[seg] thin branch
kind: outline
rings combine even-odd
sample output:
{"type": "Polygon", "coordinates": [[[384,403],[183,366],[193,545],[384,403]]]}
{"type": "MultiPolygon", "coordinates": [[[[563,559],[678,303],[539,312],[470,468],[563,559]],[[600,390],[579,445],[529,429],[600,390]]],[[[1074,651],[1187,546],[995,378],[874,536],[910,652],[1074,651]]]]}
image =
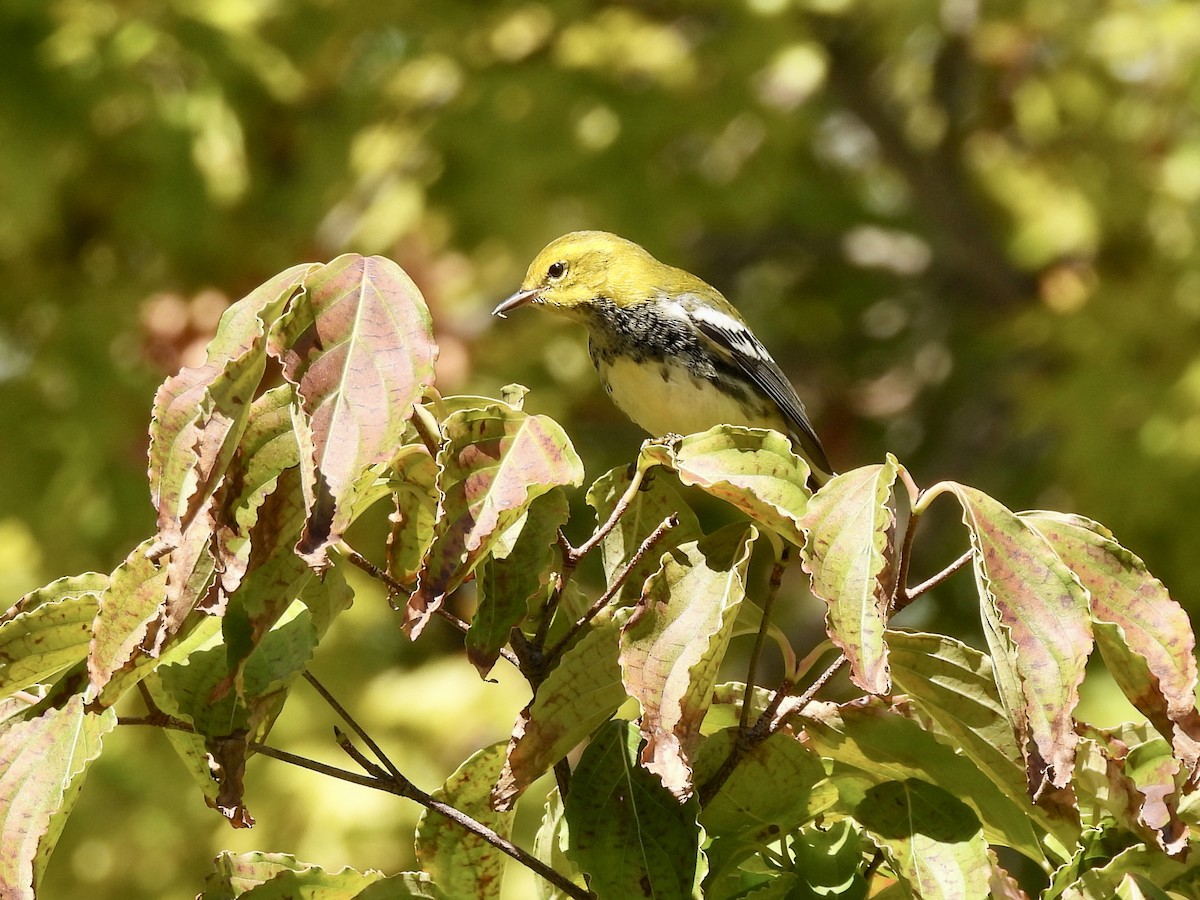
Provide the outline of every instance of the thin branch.
{"type": "Polygon", "coordinates": [[[943,570],[921,583],[909,589],[905,590],[895,606],[894,611],[902,609],[918,597],[939,585],[967,564],[973,558],[974,550],[968,550],[943,570]]]}
{"type": "Polygon", "coordinates": [[[781,586],[783,576],[791,557],[790,546],[785,544],[782,548],[779,556],[772,569],[767,591],[762,604],[762,618],[749,659],[739,726],[744,733],[749,727],[751,699],[753,694],[759,661],[765,645],[774,604],[781,586]]]}
{"type": "Polygon", "coordinates": [[[390,774],[396,777],[402,777],[399,770],[373,739],[332,695],[310,671],[304,670],[303,676],[333,710],[365,743],[390,774]]]}
{"type": "Polygon", "coordinates": [[[563,638],[545,653],[544,663],[548,668],[561,654],[578,633],[612,600],[621,589],[630,574],[661,539],[678,524],[678,515],[673,513],[658,525],[652,533],[645,538],[633,555],[617,574],[612,583],[587,611],[574,623],[563,638]]]}
{"type": "Polygon", "coordinates": [[[450,819],[464,829],[476,835],[538,874],[568,896],[580,900],[594,900],[594,896],[493,830],[465,813],[423,792],[405,778],[392,775],[386,778],[361,775],[251,741],[247,746],[253,751],[289,764],[357,785],[394,794],[411,800],[450,819]]]}
{"type": "MultiPolygon", "coordinates": [[[[334,725],[334,737],[339,746],[347,755],[361,766],[368,775],[378,779],[385,779],[393,775],[376,763],[367,758],[350,740],[348,736],[334,725]]],[[[397,775],[396,777],[404,778],[397,775]]]]}
{"type": "Polygon", "coordinates": [[[643,466],[638,465],[625,491],[614,507],[609,517],[594,533],[590,538],[577,548],[572,549],[569,555],[576,564],[596,547],[616,525],[625,513],[640,489],[647,471],[643,466]]]}

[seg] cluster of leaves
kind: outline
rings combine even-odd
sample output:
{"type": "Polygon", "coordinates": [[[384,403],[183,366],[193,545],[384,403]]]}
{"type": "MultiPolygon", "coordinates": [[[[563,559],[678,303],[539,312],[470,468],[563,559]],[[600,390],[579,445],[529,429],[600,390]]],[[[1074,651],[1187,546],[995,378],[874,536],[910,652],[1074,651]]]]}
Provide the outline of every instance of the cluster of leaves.
{"type": "Polygon", "coordinates": [[[226,311],[205,363],[166,380],[154,400],[149,472],[159,529],[111,573],[63,578],[22,598],[0,618],[0,892],[30,898],[105,736],[119,725],[161,726],[208,802],[238,828],[254,823],[242,797],[246,757],[256,752],[419,802],[427,809],[415,835],[419,873],[330,872],[278,855],[221,856],[203,896],[426,898],[498,897],[508,856],[543,876],[542,897],[760,898],[810,896],[1024,897],[994,848],[1013,850],[1047,873],[1043,898],[1112,896],[1115,892],[1200,897],[1191,850],[1200,746],[1193,636],[1185,615],[1143,565],[1096,522],[1049,512],[1014,513],[980,491],[949,481],[921,491],[896,459],[841,474],[813,495],[806,466],[779,433],[729,426],[647,442],[633,465],[605,473],[586,491],[599,525],[579,547],[564,538],[569,489],[583,486],[584,464],[555,420],[523,411],[523,389],[507,388],[502,398],[438,396],[431,388],[436,351],[426,304],[403,270],[387,259],[346,255],[326,264],[299,265],[271,279],[226,311]],[[533,692],[508,741],[478,750],[432,795],[419,791],[333,697],[327,699],[375,758],[342,733],[337,741],[363,774],[316,763],[265,743],[294,683],[306,673],[323,635],[352,598],[342,569],[353,562],[386,583],[403,614],[396,621],[415,640],[434,615],[462,628],[468,657],[484,677],[501,658],[521,670],[533,692]],[[988,655],[941,635],[890,630],[889,617],[964,564],[973,563],[988,655]],[[785,566],[797,553],[827,611],[829,642],[801,661],[770,620],[785,566]],[[931,502],[946,493],[958,500],[972,549],[931,581],[909,587],[908,570],[916,527],[931,502]],[[1073,719],[1086,663],[1097,645],[1116,681],[1149,721],[1105,730],[1073,719]],[[378,568],[342,540],[350,523],[381,501],[393,504],[391,533],[378,568]],[[555,779],[532,853],[509,842],[515,807],[537,778],[553,769],[555,779]],[[673,485],[693,486],[744,513],[745,519],[706,534],[673,485]],[[745,681],[718,683],[731,638],[756,635],[745,681]],[[756,686],[756,667],[769,637],[783,650],[786,677],[772,691],[756,686]],[[760,540],[776,559],[760,603],[747,596],[748,564],[760,540]],[[864,696],[840,705],[815,699],[820,688],[843,666],[864,696]],[[469,624],[445,611],[445,598],[474,578],[479,604],[469,624]],[[592,598],[571,577],[591,552],[601,555],[606,587],[592,598]],[[146,715],[118,718],[113,706],[136,690],[146,715]],[[836,656],[818,677],[809,677],[827,650],[836,656]]]}

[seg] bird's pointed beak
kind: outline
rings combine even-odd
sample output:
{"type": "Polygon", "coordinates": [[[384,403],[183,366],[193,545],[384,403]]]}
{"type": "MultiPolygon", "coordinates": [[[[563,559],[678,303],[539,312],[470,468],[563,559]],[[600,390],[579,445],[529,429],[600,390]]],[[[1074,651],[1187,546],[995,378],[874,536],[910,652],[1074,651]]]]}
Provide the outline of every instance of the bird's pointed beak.
{"type": "Polygon", "coordinates": [[[524,305],[538,300],[539,288],[530,288],[532,289],[523,290],[516,292],[496,306],[492,314],[503,318],[510,311],[524,305]]]}

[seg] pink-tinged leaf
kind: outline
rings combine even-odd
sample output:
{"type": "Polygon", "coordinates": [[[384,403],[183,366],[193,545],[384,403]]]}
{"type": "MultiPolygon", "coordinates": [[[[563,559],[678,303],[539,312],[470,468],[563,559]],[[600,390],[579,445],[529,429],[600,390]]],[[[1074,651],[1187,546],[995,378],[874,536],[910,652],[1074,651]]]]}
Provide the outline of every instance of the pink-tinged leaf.
{"type": "Polygon", "coordinates": [[[648,579],[642,597],[621,634],[620,664],[626,692],[641,704],[640,730],[646,742],[641,757],[643,766],[658,776],[666,788],[683,801],[693,794],[691,758],[700,735],[700,725],[711,701],[713,687],[730,638],[739,607],[745,595],[745,578],[756,530],[737,523],[695,543],[685,544],[662,556],[660,570],[648,579]]]}
{"type": "Polygon", "coordinates": [[[44,682],[85,657],[99,596],[107,585],[108,577],[95,572],[80,576],[60,579],[24,596],[0,618],[0,698],[40,682],[44,682]]]}
{"type": "Polygon", "coordinates": [[[810,501],[801,523],[809,537],[801,550],[805,568],[810,574],[813,593],[826,602],[826,631],[851,664],[851,681],[869,693],[886,694],[891,688],[884,634],[896,576],[894,540],[895,513],[890,500],[899,465],[891,456],[886,464],[860,468],[834,477],[810,501]]]}
{"type": "Polygon", "coordinates": [[[158,538],[164,551],[177,547],[184,529],[213,493],[238,440],[245,416],[265,368],[267,331],[301,286],[309,265],[291,267],[263,284],[225,311],[202,367],[185,368],[165,381],[156,394],[150,433],[149,472],[152,500],[158,512],[158,538]]]}
{"type": "Polygon", "coordinates": [[[1001,864],[994,850],[989,847],[988,852],[989,872],[988,887],[990,900],[1031,900],[1018,883],[1001,864]]]}
{"type": "Polygon", "coordinates": [[[1027,780],[1032,796],[1039,798],[1049,785],[1062,789],[1070,782],[1076,739],[1072,718],[1093,641],[1086,590],[1038,531],[992,498],[970,487],[950,484],[962,507],[964,522],[970,529],[984,625],[1002,698],[1026,762],[1027,780]]]}
{"type": "Polygon", "coordinates": [[[799,547],[805,542],[801,522],[811,495],[806,484],[811,470],[804,460],[793,452],[787,438],[777,432],[722,424],[705,432],[684,437],[674,449],[672,465],[684,485],[694,485],[745,512],[763,526],[799,547]]]}
{"type": "Polygon", "coordinates": [[[406,587],[415,585],[421,562],[433,541],[438,503],[438,493],[435,487],[438,473],[436,462],[423,445],[413,445],[404,449],[392,465],[394,488],[394,510],[389,516],[390,528],[387,544],[387,572],[395,580],[406,587]]]}
{"type": "Polygon", "coordinates": [[[399,266],[383,257],[346,254],[311,272],[305,280],[306,293],[286,313],[273,336],[273,351],[282,359],[285,377],[295,386],[308,428],[300,428],[308,521],[297,551],[317,570],[327,566],[327,551],[351,521],[355,485],[364,468],[387,461],[403,441],[405,422],[411,417],[414,404],[433,380],[437,352],[429,312],[417,287],[399,266]]]}
{"type": "MultiPolygon", "coordinates": [[[[621,601],[637,600],[647,578],[657,570],[661,554],[683,543],[700,539],[702,533],[696,516],[679,495],[663,472],[645,479],[614,528],[602,540],[600,547],[606,582],[610,585],[645,541],[666,518],[673,514],[678,516],[678,524],[667,533],[627,576],[619,594],[621,601]]],[[[606,522],[631,483],[630,467],[623,465],[611,470],[593,483],[587,493],[587,502],[596,512],[598,523],[606,522]]]]}
{"type": "Polygon", "coordinates": [[[1089,591],[1089,602],[1097,643],[1112,675],[1132,703],[1146,715],[1163,736],[1172,741],[1175,755],[1194,773],[1200,763],[1200,717],[1196,708],[1195,691],[1197,683],[1196,642],[1187,614],[1169,595],[1162,583],[1148,572],[1142,560],[1117,543],[1102,525],[1084,518],[1048,512],[1025,513],[1021,517],[1041,533],[1089,591]]]}
{"type": "Polygon", "coordinates": [[[152,541],[146,541],[134,549],[110,576],[108,586],[101,596],[91,631],[92,635],[88,655],[89,686],[87,691],[88,701],[97,701],[109,707],[119,699],[120,693],[106,689],[116,673],[155,662],[148,656],[155,639],[154,628],[166,600],[167,570],[146,556],[152,541]]]}
{"type": "Polygon", "coordinates": [[[116,726],[116,715],[109,710],[98,715],[85,712],[82,696],[73,696],[62,709],[51,708],[36,718],[10,724],[0,732],[0,852],[0,895],[9,900],[33,900],[42,874],[80,789],[88,766],[100,755],[102,738],[116,726]]]}
{"type": "Polygon", "coordinates": [[[512,809],[520,793],[614,714],[627,697],[621,680],[618,643],[620,627],[630,614],[626,608],[609,619],[602,613],[580,640],[566,651],[557,665],[538,688],[534,698],[518,717],[507,749],[505,765],[492,792],[492,805],[499,810],[512,809]]]}
{"type": "MultiPolygon", "coordinates": [[[[444,896],[464,900],[493,900],[500,897],[508,857],[496,847],[436,811],[425,810],[417,826],[415,848],[421,870],[428,873],[444,896]]],[[[499,743],[475,753],[432,796],[436,799],[449,804],[507,838],[510,834],[515,813],[510,811],[495,811],[489,805],[490,792],[505,760],[505,744],[499,743]]]]}
{"type": "Polygon", "coordinates": [[[555,487],[582,484],[583,465],[561,426],[548,417],[530,415],[500,403],[482,409],[465,410],[451,414],[443,424],[443,444],[437,455],[439,502],[435,539],[423,562],[417,588],[408,601],[404,628],[414,639],[447,595],[464,581],[505,532],[525,513],[532,501],[555,487]]]}

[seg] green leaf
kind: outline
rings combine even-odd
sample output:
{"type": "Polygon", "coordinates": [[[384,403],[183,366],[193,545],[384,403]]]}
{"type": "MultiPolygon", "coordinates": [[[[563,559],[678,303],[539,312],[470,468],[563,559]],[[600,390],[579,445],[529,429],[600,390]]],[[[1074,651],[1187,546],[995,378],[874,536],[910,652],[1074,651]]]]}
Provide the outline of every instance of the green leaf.
{"type": "Polygon", "coordinates": [[[436,462],[423,445],[410,445],[402,449],[392,464],[392,476],[394,508],[389,517],[390,526],[386,557],[388,574],[402,585],[410,586],[415,584],[422,560],[433,542],[438,503],[438,494],[435,486],[438,472],[436,462]]]}
{"type": "Polygon", "coordinates": [[[567,853],[587,875],[589,886],[600,898],[652,898],[666,900],[696,897],[694,885],[703,872],[699,842],[701,831],[697,824],[698,803],[694,798],[682,804],[663,787],[659,779],[638,765],[640,736],[633,724],[616,719],[603,727],[585,750],[574,773],[571,790],[566,800],[566,816],[573,840],[567,853]]]}
{"type": "Polygon", "coordinates": [[[556,550],[558,529],[567,521],[569,505],[564,491],[556,490],[540,497],[531,504],[527,515],[519,524],[519,533],[513,545],[501,559],[496,552],[482,563],[476,578],[478,605],[466,636],[467,656],[485,678],[499,656],[500,649],[507,643],[512,628],[521,623],[529,609],[544,593],[553,573],[552,568],[557,556],[556,550]]]}
{"type": "Polygon", "coordinates": [[[754,528],[735,523],[700,541],[683,545],[663,555],[659,571],[650,577],[638,605],[621,633],[620,663],[626,692],[640,703],[640,731],[646,742],[641,765],[659,776],[665,787],[682,800],[693,794],[690,756],[696,744],[745,589],[746,570],[757,533],[754,528]]]}
{"type": "Polygon", "coordinates": [[[1021,754],[997,689],[989,657],[947,636],[892,630],[886,634],[891,651],[892,676],[895,683],[944,737],[941,743],[959,750],[1002,792],[1008,802],[991,808],[983,819],[985,824],[996,821],[1009,836],[1002,842],[1036,860],[1042,856],[1036,830],[1053,834],[1061,846],[1070,847],[1078,836],[1078,826],[1030,802],[1021,754]]]}
{"type": "Polygon", "coordinates": [[[443,424],[443,445],[437,456],[440,499],[434,541],[422,565],[417,588],[408,600],[405,627],[414,639],[451,590],[457,587],[494,547],[506,530],[523,517],[533,500],[557,486],[582,484],[583,466],[562,427],[546,416],[531,416],[501,403],[479,410],[465,410],[452,414],[443,424]]]}
{"type": "Polygon", "coordinates": [[[832,641],[842,650],[851,666],[850,679],[865,691],[882,695],[891,689],[884,632],[896,577],[893,541],[895,520],[891,497],[899,464],[891,456],[885,465],[864,467],[833,477],[810,501],[801,523],[809,536],[801,551],[806,569],[811,575],[812,592],[826,602],[826,629],[832,641]]]}
{"type": "Polygon", "coordinates": [[[345,254],[307,274],[304,292],[281,319],[273,336],[273,352],[282,360],[285,378],[293,385],[308,427],[299,429],[307,522],[298,552],[318,570],[327,565],[327,550],[351,523],[356,487],[364,469],[389,460],[404,438],[405,425],[427,385],[433,383],[436,351],[429,311],[417,286],[397,264],[383,257],[345,254]]]}
{"type": "Polygon", "coordinates": [[[791,896],[801,900],[823,897],[836,897],[842,900],[866,900],[867,884],[861,873],[863,868],[864,841],[857,824],[849,820],[843,820],[824,826],[809,825],[793,837],[794,868],[800,882],[791,896]]]}
{"type": "Polygon", "coordinates": [[[242,897],[251,900],[291,900],[302,897],[306,900],[442,900],[442,896],[434,887],[429,877],[423,873],[404,873],[389,877],[373,869],[363,873],[347,867],[330,873],[315,865],[299,862],[291,855],[256,852],[237,854],[226,851],[215,858],[215,871],[206,878],[205,889],[198,900],[235,900],[242,897]]]}
{"type": "Polygon", "coordinates": [[[1162,583],[1151,575],[1142,560],[1121,546],[1100,524],[1081,517],[1047,512],[1024,513],[1021,518],[1041,533],[1089,591],[1089,606],[1096,639],[1109,671],[1130,701],[1172,742],[1177,756],[1193,771],[1200,765],[1200,719],[1196,707],[1197,666],[1195,637],[1187,614],[1169,595],[1162,583]]]}
{"type": "Polygon", "coordinates": [[[870,786],[913,778],[934,784],[970,806],[984,827],[989,842],[1011,847],[1037,860],[1043,855],[1037,832],[1027,812],[1029,804],[1010,800],[967,758],[937,740],[929,728],[916,719],[904,700],[894,700],[891,704],[872,698],[841,706],[810,704],[802,718],[805,733],[815,751],[836,763],[833,775],[870,786]]]}
{"type": "Polygon", "coordinates": [[[1076,739],[1072,718],[1093,641],[1085,589],[1039,533],[1030,525],[984,493],[961,485],[950,484],[962,507],[964,523],[970,528],[984,625],[1001,696],[1026,761],[1027,779],[1031,793],[1038,798],[1050,784],[1061,789],[1070,782],[1076,739]]]}
{"type": "Polygon", "coordinates": [[[60,709],[50,708],[37,717],[0,727],[0,847],[0,895],[9,900],[32,900],[47,863],[80,790],[86,770],[100,754],[103,737],[116,726],[116,715],[109,710],[97,715],[86,713],[82,697],[75,695],[60,709]]]}
{"type": "MultiPolygon", "coordinates": [[[[653,472],[643,480],[641,487],[614,528],[605,536],[600,545],[606,584],[611,586],[618,574],[636,553],[642,544],[668,516],[678,515],[678,524],[667,532],[655,546],[655,552],[647,554],[627,576],[617,597],[622,603],[637,599],[647,578],[657,570],[661,554],[681,544],[698,539],[703,535],[695,515],[671,484],[665,473],[653,472]]],[[[596,512],[598,524],[606,522],[632,480],[629,466],[618,466],[596,480],[587,491],[587,502],[596,512]]]]}
{"type": "MultiPolygon", "coordinates": [[[[426,809],[419,820],[416,833],[416,852],[423,871],[427,871],[444,895],[460,900],[499,898],[508,856],[480,837],[467,831],[440,813],[426,809]]],[[[494,811],[489,804],[491,790],[505,761],[505,743],[498,743],[473,754],[432,796],[460,810],[505,838],[509,837],[515,813],[509,811],[494,811]]]]}
{"type": "Polygon", "coordinates": [[[507,750],[506,762],[493,792],[492,801],[496,809],[511,809],[521,792],[615,713],[627,697],[621,678],[618,639],[621,625],[628,619],[629,611],[621,610],[614,616],[599,615],[580,640],[569,648],[539,687],[535,696],[517,718],[507,750]]]}
{"type": "Polygon", "coordinates": [[[704,432],[684,437],[673,450],[671,464],[683,484],[695,486],[743,511],[766,528],[798,546],[805,544],[801,522],[811,495],[807,487],[809,468],[803,459],[792,452],[790,441],[778,432],[722,424],[704,432]]]}
{"type": "Polygon", "coordinates": [[[103,591],[108,577],[94,573],[77,577],[60,579],[26,595],[0,619],[0,698],[49,679],[87,656],[92,623],[96,615],[99,594],[103,591]]]}
{"type": "MultiPolygon", "coordinates": [[[[542,821],[534,840],[534,856],[581,887],[585,887],[583,876],[567,855],[570,844],[570,833],[565,817],[565,810],[558,788],[553,788],[548,794],[542,821]]],[[[567,900],[568,896],[559,888],[540,877],[537,881],[538,900],[567,900]]]]}
{"type": "MultiPolygon", "coordinates": [[[[737,766],[716,795],[709,800],[701,812],[700,821],[707,833],[723,837],[746,836],[765,840],[803,825],[832,806],[837,800],[836,790],[827,779],[824,767],[818,755],[790,734],[780,731],[745,752],[737,766]]],[[[735,726],[712,734],[701,743],[695,755],[695,781],[701,785],[720,768],[738,740],[739,729],[735,726]]]]}
{"type": "Polygon", "coordinates": [[[886,782],[868,788],[855,808],[855,818],[875,844],[883,850],[893,870],[914,895],[925,900],[968,900],[989,898],[989,858],[980,820],[972,810],[952,793],[922,780],[910,779],[886,782]]]}

